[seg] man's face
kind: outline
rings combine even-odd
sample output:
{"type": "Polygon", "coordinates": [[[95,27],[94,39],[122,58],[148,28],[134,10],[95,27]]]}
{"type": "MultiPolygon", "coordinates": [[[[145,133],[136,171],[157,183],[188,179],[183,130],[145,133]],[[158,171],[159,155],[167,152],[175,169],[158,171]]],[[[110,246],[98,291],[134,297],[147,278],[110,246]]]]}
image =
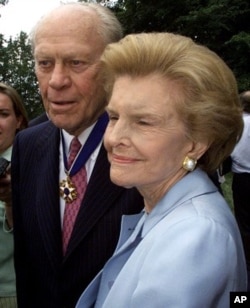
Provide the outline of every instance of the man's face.
{"type": "Polygon", "coordinates": [[[36,35],[34,52],[35,60],[35,69],[39,84],[44,106],[51,120],[57,127],[65,129],[69,133],[73,135],[78,135],[87,127],[91,125],[103,111],[105,103],[104,93],[98,78],[99,60],[105,46],[101,38],[97,33],[96,28],[98,21],[93,13],[88,12],[84,14],[74,10],[70,12],[62,9],[47,19],[39,28],[36,35]]]}

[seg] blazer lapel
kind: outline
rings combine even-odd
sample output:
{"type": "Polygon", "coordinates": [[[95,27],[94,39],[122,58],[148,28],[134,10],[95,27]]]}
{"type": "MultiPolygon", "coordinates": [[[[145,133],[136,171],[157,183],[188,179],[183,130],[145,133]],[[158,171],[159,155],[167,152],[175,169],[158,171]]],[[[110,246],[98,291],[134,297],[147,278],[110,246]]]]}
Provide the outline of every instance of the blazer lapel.
{"type": "Polygon", "coordinates": [[[145,218],[146,217],[141,217],[145,214],[143,213],[132,215],[128,215],[123,216],[121,227],[121,231],[120,238],[118,243],[117,248],[113,255],[104,267],[105,271],[101,270],[92,281],[84,292],[81,296],[76,306],[76,308],[92,307],[95,303],[98,304],[98,301],[103,301],[103,299],[106,295],[107,288],[100,288],[100,285],[103,284],[107,286],[114,275],[117,275],[117,272],[114,273],[112,265],[114,260],[119,263],[115,268],[118,272],[129,257],[130,254],[140,241],[140,234],[145,218]],[[105,292],[101,293],[100,294],[99,289],[103,291],[105,292]]]}
{"type": "Polygon", "coordinates": [[[145,213],[135,215],[132,219],[132,224],[131,221],[131,217],[127,216],[123,222],[122,229],[125,229],[125,232],[131,228],[130,226],[135,228],[132,234],[122,246],[116,250],[114,254],[109,260],[104,267],[102,273],[99,290],[96,302],[96,307],[101,307],[104,302],[106,297],[114,282],[119,273],[129,258],[141,241],[142,238],[141,235],[142,228],[145,220],[145,213]],[[136,219],[137,220],[140,219],[135,227],[134,225],[136,219]]]}

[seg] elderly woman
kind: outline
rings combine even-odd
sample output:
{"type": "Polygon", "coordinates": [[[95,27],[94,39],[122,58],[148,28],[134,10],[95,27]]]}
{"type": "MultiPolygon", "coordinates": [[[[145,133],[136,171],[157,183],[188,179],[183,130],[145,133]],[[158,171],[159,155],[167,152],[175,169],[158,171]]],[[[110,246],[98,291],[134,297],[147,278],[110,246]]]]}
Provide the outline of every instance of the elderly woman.
{"type": "Polygon", "coordinates": [[[104,80],[109,99],[107,110],[110,120],[106,131],[105,142],[111,167],[110,171],[111,179],[114,183],[128,188],[136,187],[145,199],[145,210],[140,215],[124,217],[119,242],[114,255],[80,298],[77,307],[137,308],[178,307],[192,308],[209,307],[229,307],[229,291],[246,291],[246,267],[240,234],[234,217],[224,199],[206,174],[216,170],[222,161],[230,154],[242,131],[242,120],[236,82],[232,72],[215,53],[185,37],[167,33],[147,34],[129,35],[118,43],[109,46],[103,56],[104,80]]]}

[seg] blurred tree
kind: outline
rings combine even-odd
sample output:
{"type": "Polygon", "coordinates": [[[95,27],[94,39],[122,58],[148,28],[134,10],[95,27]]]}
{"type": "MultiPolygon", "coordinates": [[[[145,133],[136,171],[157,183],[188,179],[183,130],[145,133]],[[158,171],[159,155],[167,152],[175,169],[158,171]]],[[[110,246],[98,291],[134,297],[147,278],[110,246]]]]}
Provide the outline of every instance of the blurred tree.
{"type": "Polygon", "coordinates": [[[240,92],[250,89],[250,75],[249,71],[250,63],[250,34],[248,30],[248,32],[242,31],[237,34],[233,35],[225,44],[226,53],[225,57],[226,61],[233,70],[237,78],[240,92]]]}
{"type": "MultiPolygon", "coordinates": [[[[238,81],[239,87],[239,91],[250,90],[250,75],[249,71],[250,63],[250,0],[156,0],[152,1],[148,0],[90,0],[84,2],[98,2],[114,11],[124,28],[125,34],[130,33],[161,31],[167,31],[182,34],[190,37],[213,50],[221,56],[234,72],[238,81]]],[[[26,106],[30,120],[44,111],[40,97],[36,78],[34,72],[34,63],[30,45],[27,36],[23,31],[15,38],[6,40],[2,34],[0,34],[0,81],[6,82],[15,87],[22,97],[26,106]]],[[[8,1],[0,1],[0,5],[5,5],[8,1]]]]}
{"type": "MultiPolygon", "coordinates": [[[[125,34],[130,33],[148,32],[157,31],[170,31],[177,32],[178,28],[176,28],[176,20],[181,16],[185,16],[189,12],[190,6],[190,1],[176,0],[157,0],[153,1],[149,0],[138,1],[128,0],[117,0],[114,6],[111,7],[114,11],[119,19],[123,25],[125,32],[125,34]]],[[[110,1],[105,1],[107,6],[110,6],[110,1]]]]}
{"type": "Polygon", "coordinates": [[[0,81],[8,84],[14,87],[18,92],[21,96],[23,100],[30,119],[31,119],[43,112],[43,106],[39,94],[38,85],[34,71],[34,63],[30,45],[29,43],[27,34],[23,32],[19,32],[21,33],[13,39],[11,36],[7,41],[0,33],[0,81]]]}
{"type": "Polygon", "coordinates": [[[9,1],[10,0],[0,0],[0,5],[6,5],[9,1]]]}
{"type": "Polygon", "coordinates": [[[250,63],[250,0],[205,0],[203,1],[192,1],[195,5],[188,13],[186,16],[181,16],[176,20],[181,33],[191,37],[200,43],[207,46],[221,56],[234,72],[238,81],[239,91],[241,91],[250,89],[250,75],[249,71],[250,63]]]}
{"type": "MultiPolygon", "coordinates": [[[[0,0],[0,8],[5,5],[10,1],[8,0],[0,0]]],[[[1,18],[1,13],[0,16],[1,18]]]]}
{"type": "Polygon", "coordinates": [[[250,89],[249,57],[250,49],[250,0],[156,0],[152,1],[148,0],[119,0],[115,1],[109,0],[104,0],[100,2],[111,8],[115,13],[123,25],[126,34],[131,33],[161,31],[167,31],[177,33],[191,37],[196,41],[208,47],[220,55],[231,68],[234,72],[238,81],[240,91],[246,90],[250,89]]]}

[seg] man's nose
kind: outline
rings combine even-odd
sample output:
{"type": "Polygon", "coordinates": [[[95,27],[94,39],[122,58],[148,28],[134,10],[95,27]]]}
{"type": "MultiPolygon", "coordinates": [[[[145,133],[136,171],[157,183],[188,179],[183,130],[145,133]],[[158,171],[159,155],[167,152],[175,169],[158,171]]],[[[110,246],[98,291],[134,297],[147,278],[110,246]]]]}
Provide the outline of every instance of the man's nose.
{"type": "Polygon", "coordinates": [[[49,81],[49,86],[50,86],[55,89],[60,89],[70,85],[71,83],[70,75],[67,69],[61,64],[55,64],[55,65],[52,72],[51,77],[49,81]]]}

